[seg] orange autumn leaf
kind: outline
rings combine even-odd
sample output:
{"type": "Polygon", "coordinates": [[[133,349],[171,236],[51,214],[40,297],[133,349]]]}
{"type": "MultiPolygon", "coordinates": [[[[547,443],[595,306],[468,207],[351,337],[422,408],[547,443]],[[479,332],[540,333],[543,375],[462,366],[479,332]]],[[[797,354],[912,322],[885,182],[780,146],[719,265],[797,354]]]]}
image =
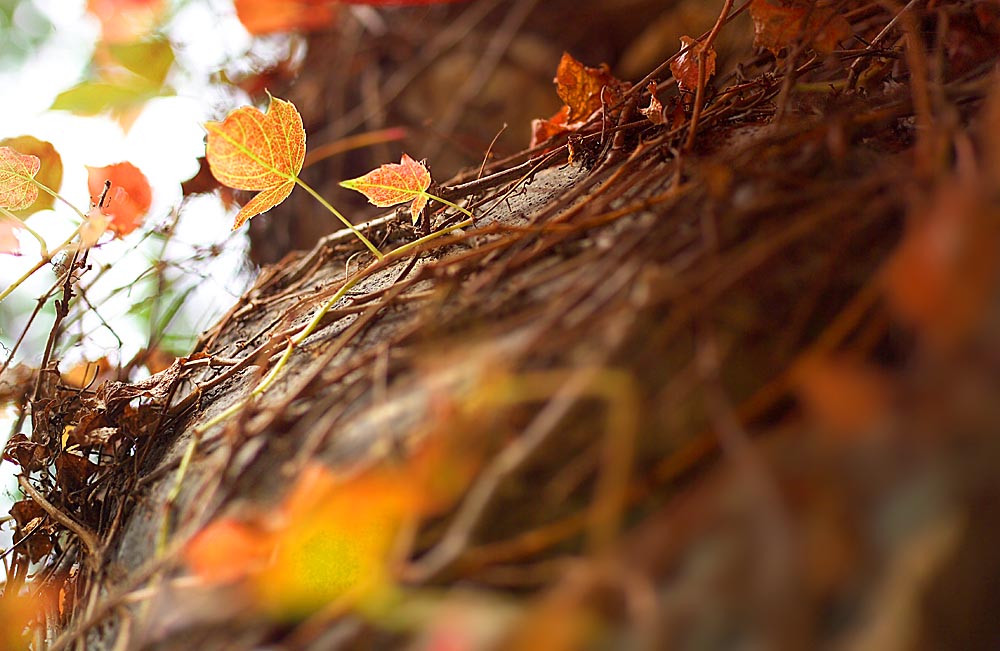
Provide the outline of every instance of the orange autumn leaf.
{"type": "Polygon", "coordinates": [[[0,651],[28,651],[31,647],[31,623],[44,620],[46,601],[49,596],[45,589],[41,593],[27,594],[5,594],[0,601],[0,651]]]}
{"type": "Polygon", "coordinates": [[[241,190],[260,191],[237,214],[233,228],[237,229],[249,219],[274,207],[286,199],[292,191],[305,159],[306,137],[301,117],[293,103],[269,96],[270,102],[267,111],[263,113],[254,107],[242,107],[230,113],[223,122],[209,122],[205,125],[208,132],[206,155],[212,173],[218,181],[227,186],[241,190]]]}
{"type": "Polygon", "coordinates": [[[529,147],[533,148],[555,136],[570,130],[567,120],[569,113],[569,107],[565,105],[549,119],[534,119],[531,124],[532,134],[529,147]]]}
{"type": "Polygon", "coordinates": [[[564,51],[558,66],[556,76],[553,80],[557,87],[557,94],[564,102],[563,107],[549,119],[536,119],[531,122],[532,134],[530,147],[534,148],[541,143],[560,134],[577,130],[585,124],[587,118],[606,104],[616,102],[627,85],[614,77],[605,63],[597,68],[589,68],[564,51]]]}
{"type": "MultiPolygon", "coordinates": [[[[687,36],[680,37],[681,49],[689,48],[670,63],[670,70],[681,91],[694,91],[698,88],[699,70],[698,54],[704,50],[704,45],[699,44],[697,40],[687,36]]],[[[715,74],[717,56],[714,47],[709,46],[705,54],[705,83],[715,74]]]]}
{"type": "Polygon", "coordinates": [[[162,0],[87,0],[87,10],[99,19],[101,24],[102,38],[106,43],[126,43],[136,41],[153,32],[165,15],[166,3],[162,0]]]}
{"type": "Polygon", "coordinates": [[[313,466],[304,473],[284,505],[285,527],[276,535],[272,567],[254,578],[254,596],[265,610],[279,615],[300,616],[334,603],[346,606],[371,607],[394,586],[390,565],[398,535],[419,516],[418,503],[419,487],[408,484],[397,474],[382,468],[342,481],[321,466],[313,466]]]}
{"type": "Polygon", "coordinates": [[[417,222],[422,211],[428,200],[426,192],[431,182],[431,175],[425,166],[404,153],[399,164],[386,164],[360,177],[340,182],[340,186],[360,192],[366,196],[371,204],[381,207],[388,207],[411,201],[410,210],[413,222],[417,222]]]}
{"type": "Polygon", "coordinates": [[[353,4],[379,6],[400,6],[442,4],[461,0],[235,0],[234,4],[238,18],[249,33],[256,35],[260,35],[278,32],[320,30],[330,25],[337,17],[337,5],[346,4],[353,4]]]}
{"type": "Polygon", "coordinates": [[[373,603],[392,586],[389,563],[398,533],[419,514],[417,498],[419,490],[398,475],[380,468],[346,479],[339,478],[324,467],[316,465],[306,468],[282,504],[259,522],[271,522],[269,528],[224,518],[212,523],[192,539],[184,551],[186,565],[204,581],[217,584],[244,581],[258,608],[277,616],[299,617],[334,603],[351,606],[373,603]]]}
{"type": "Polygon", "coordinates": [[[1000,258],[1000,233],[995,210],[989,206],[987,185],[977,178],[957,178],[942,184],[934,190],[929,201],[913,213],[905,235],[884,270],[883,285],[890,306],[899,319],[913,327],[930,346],[947,349],[958,343],[982,321],[996,287],[1000,258]]]}
{"type": "Polygon", "coordinates": [[[274,616],[296,618],[332,605],[375,610],[386,595],[395,590],[393,571],[401,535],[426,516],[435,514],[452,505],[467,488],[478,462],[478,450],[459,446],[451,438],[433,437],[402,462],[377,464],[349,476],[340,476],[320,465],[307,467],[279,506],[246,523],[225,517],[209,525],[184,549],[187,566],[204,581],[215,584],[241,581],[258,608],[274,616]]]}
{"type": "Polygon", "coordinates": [[[229,583],[244,579],[266,567],[273,552],[274,542],[272,534],[268,531],[231,518],[223,518],[213,522],[192,538],[185,548],[184,554],[185,560],[192,571],[208,583],[217,584],[229,583]]]}
{"type": "Polygon", "coordinates": [[[590,642],[601,637],[600,619],[579,599],[565,591],[549,595],[527,612],[512,628],[501,647],[508,651],[531,651],[543,649],[547,651],[573,651],[590,648],[590,642]]]}
{"type": "Polygon", "coordinates": [[[805,357],[797,363],[792,372],[792,379],[798,398],[820,424],[843,436],[847,436],[869,430],[888,414],[891,401],[891,386],[889,380],[877,369],[855,358],[845,355],[812,354],[805,357]]]}
{"type": "MultiPolygon", "coordinates": [[[[63,170],[61,158],[59,154],[51,143],[40,140],[32,136],[20,136],[0,140],[0,146],[12,148],[22,155],[29,155],[37,157],[40,161],[40,168],[35,177],[36,181],[54,191],[58,191],[62,182],[63,170]]],[[[19,217],[24,218],[36,212],[52,208],[54,204],[54,198],[51,194],[44,192],[39,192],[35,201],[25,209],[12,211],[19,217]]]]}
{"type": "Polygon", "coordinates": [[[255,36],[279,32],[298,31],[314,31],[325,27],[332,23],[336,16],[336,3],[329,0],[235,0],[234,4],[237,16],[247,31],[255,36]]]}
{"type": "Polygon", "coordinates": [[[753,0],[750,6],[750,13],[754,26],[754,47],[769,49],[775,56],[783,49],[788,47],[800,39],[809,39],[807,44],[818,52],[827,54],[833,51],[841,41],[849,37],[852,33],[851,26],[843,16],[828,8],[815,6],[808,0],[753,0]]]}
{"type": "Polygon", "coordinates": [[[23,210],[31,206],[37,199],[39,192],[38,188],[32,180],[39,171],[40,167],[40,159],[36,156],[21,153],[9,147],[0,147],[0,208],[5,208],[9,210],[23,210]]]}
{"type": "Polygon", "coordinates": [[[602,92],[611,93],[604,96],[604,102],[611,102],[616,99],[623,84],[613,76],[606,64],[596,68],[587,67],[568,53],[564,52],[558,66],[554,81],[557,85],[557,93],[569,109],[566,121],[570,123],[585,119],[602,107],[602,92]]]}
{"type": "Polygon", "coordinates": [[[111,184],[98,213],[92,214],[91,228],[96,229],[98,224],[104,221],[104,227],[117,237],[121,237],[130,233],[140,226],[151,205],[152,193],[147,177],[136,167],[127,161],[108,166],[97,168],[88,166],[88,186],[92,203],[96,205],[108,180],[111,184]]]}

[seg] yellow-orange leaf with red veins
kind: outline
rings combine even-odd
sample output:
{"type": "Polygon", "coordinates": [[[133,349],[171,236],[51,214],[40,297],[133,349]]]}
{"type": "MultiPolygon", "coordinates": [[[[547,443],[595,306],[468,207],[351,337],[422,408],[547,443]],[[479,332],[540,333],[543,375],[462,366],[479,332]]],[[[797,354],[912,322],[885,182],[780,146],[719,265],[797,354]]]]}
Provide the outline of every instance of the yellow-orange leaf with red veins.
{"type": "Polygon", "coordinates": [[[365,195],[374,206],[387,207],[411,201],[410,210],[414,224],[418,221],[420,214],[428,200],[427,189],[431,182],[431,175],[424,165],[404,153],[399,164],[385,164],[361,177],[341,182],[341,186],[358,191],[365,195]]]}
{"type": "Polygon", "coordinates": [[[694,91],[698,88],[699,68],[698,58],[701,51],[705,51],[705,83],[715,74],[716,60],[716,50],[711,46],[706,50],[697,40],[687,36],[680,37],[681,45],[681,50],[688,48],[684,53],[679,55],[670,65],[670,69],[681,91],[694,91]]]}
{"type": "Polygon", "coordinates": [[[237,229],[249,219],[278,205],[290,195],[305,159],[306,137],[301,117],[293,103],[270,96],[270,105],[265,113],[253,107],[242,107],[232,112],[221,122],[209,122],[205,125],[208,132],[206,156],[212,173],[219,182],[232,188],[259,192],[237,214],[233,228],[237,229]]]}
{"type": "Polygon", "coordinates": [[[595,68],[588,67],[564,51],[554,81],[557,85],[557,94],[569,108],[566,122],[571,123],[587,118],[595,111],[602,107],[602,92],[605,87],[610,94],[604,97],[605,102],[613,102],[619,94],[623,83],[613,76],[606,65],[595,68]]]}
{"type": "Polygon", "coordinates": [[[844,17],[829,8],[812,6],[810,0],[753,0],[750,6],[750,12],[754,25],[754,46],[767,49],[777,56],[780,51],[800,39],[807,39],[806,44],[819,52],[827,54],[833,51],[841,41],[849,37],[852,32],[850,24],[844,17]]]}
{"type": "MultiPolygon", "coordinates": [[[[58,191],[62,183],[63,169],[60,155],[51,143],[40,140],[32,136],[19,136],[0,140],[0,146],[9,147],[23,155],[37,156],[41,163],[39,173],[34,177],[36,181],[54,191],[58,191]]],[[[39,211],[50,209],[54,206],[54,196],[45,192],[39,192],[36,199],[32,205],[23,210],[15,211],[18,218],[24,218],[39,211]]]]}
{"type": "Polygon", "coordinates": [[[0,206],[9,210],[22,210],[32,205],[38,197],[39,190],[32,180],[40,168],[40,159],[35,156],[22,154],[9,147],[0,147],[0,206]]]}

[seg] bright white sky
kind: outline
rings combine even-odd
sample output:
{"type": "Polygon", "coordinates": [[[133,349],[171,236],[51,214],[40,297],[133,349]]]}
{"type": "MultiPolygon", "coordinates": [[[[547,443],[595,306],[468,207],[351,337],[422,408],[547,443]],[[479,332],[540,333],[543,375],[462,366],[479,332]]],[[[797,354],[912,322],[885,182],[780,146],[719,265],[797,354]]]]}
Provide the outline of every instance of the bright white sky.
{"type": "MultiPolygon", "coordinates": [[[[151,100],[127,133],[117,122],[106,118],[87,118],[46,110],[58,93],[82,81],[100,30],[97,20],[85,11],[85,0],[35,0],[35,6],[53,22],[55,32],[26,64],[17,69],[0,69],[0,88],[4,88],[0,111],[0,138],[29,135],[51,142],[61,156],[65,174],[60,194],[85,212],[89,201],[85,166],[102,166],[128,160],[142,170],[153,187],[153,202],[146,227],[169,223],[181,200],[180,182],[197,172],[197,158],[204,153],[202,122],[218,118],[247,99],[225,94],[209,85],[207,76],[245,54],[253,45],[255,55],[265,60],[283,48],[281,39],[253,43],[234,15],[231,0],[199,0],[175,3],[177,8],[167,30],[178,61],[167,81],[177,92],[177,96],[151,100]]],[[[183,265],[199,288],[187,298],[177,322],[195,333],[210,326],[244,289],[250,276],[243,270],[247,231],[231,233],[232,217],[214,197],[205,196],[186,203],[165,258],[184,261],[199,247],[218,245],[224,252],[206,267],[183,265]]],[[[123,341],[120,353],[118,340],[95,318],[84,324],[88,344],[65,355],[63,369],[83,360],[94,360],[110,352],[113,358],[128,361],[146,342],[141,320],[128,313],[137,296],[119,291],[114,298],[102,300],[100,292],[128,286],[150,266],[160,249],[151,242],[142,243],[139,230],[123,240],[104,243],[91,252],[90,261],[112,267],[90,300],[100,300],[101,314],[123,341]]],[[[55,277],[49,269],[42,269],[0,305],[5,315],[0,324],[11,330],[10,316],[24,318],[55,277]]],[[[74,213],[57,202],[55,210],[34,214],[28,221],[54,247],[75,229],[74,213]]],[[[38,244],[29,236],[22,236],[22,257],[0,255],[0,287],[5,288],[38,260],[38,244]]],[[[52,316],[45,315],[32,326],[36,337],[18,357],[37,364],[40,351],[39,339],[47,335],[52,316]]],[[[15,465],[0,463],[0,516],[7,512],[15,465]]],[[[0,443],[5,441],[11,425],[10,414],[0,413],[0,443]]],[[[19,332],[0,332],[0,341],[9,346],[19,332]]],[[[9,544],[9,530],[0,527],[0,549],[9,544]]]]}

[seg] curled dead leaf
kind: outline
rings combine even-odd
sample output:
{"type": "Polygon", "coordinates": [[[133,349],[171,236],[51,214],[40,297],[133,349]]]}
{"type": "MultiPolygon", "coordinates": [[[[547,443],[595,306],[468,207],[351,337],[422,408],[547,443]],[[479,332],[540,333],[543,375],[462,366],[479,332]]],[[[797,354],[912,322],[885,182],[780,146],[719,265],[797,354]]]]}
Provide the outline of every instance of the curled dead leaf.
{"type": "Polygon", "coordinates": [[[564,52],[558,66],[554,81],[557,86],[557,93],[569,109],[566,118],[567,124],[588,118],[605,104],[613,103],[619,98],[624,86],[623,82],[615,78],[606,64],[594,68],[586,66],[568,53],[564,52]]]}
{"type": "Polygon", "coordinates": [[[844,17],[832,9],[818,6],[809,0],[753,0],[750,6],[750,13],[754,26],[754,47],[769,49],[776,57],[783,50],[799,40],[806,39],[806,44],[820,53],[830,53],[844,40],[852,34],[851,26],[844,17]]]}
{"type": "Polygon", "coordinates": [[[639,109],[642,114],[654,125],[660,125],[665,123],[665,118],[663,114],[663,105],[656,96],[657,89],[657,85],[655,81],[651,81],[647,88],[650,94],[650,102],[648,107],[639,109]]]}
{"type": "Polygon", "coordinates": [[[681,91],[692,92],[697,89],[699,77],[699,57],[703,55],[705,59],[705,83],[714,75],[717,55],[715,49],[710,45],[707,49],[696,40],[688,36],[682,36],[680,40],[682,53],[670,63],[670,69],[681,91]]]}

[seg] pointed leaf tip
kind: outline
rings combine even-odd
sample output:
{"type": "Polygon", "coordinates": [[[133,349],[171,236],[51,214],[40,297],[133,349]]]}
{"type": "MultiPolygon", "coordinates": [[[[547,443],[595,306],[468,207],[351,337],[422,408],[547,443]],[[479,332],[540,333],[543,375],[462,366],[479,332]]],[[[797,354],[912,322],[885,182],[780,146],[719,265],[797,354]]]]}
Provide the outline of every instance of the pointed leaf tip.
{"type": "Polygon", "coordinates": [[[411,216],[414,223],[418,222],[420,214],[429,199],[426,192],[431,182],[431,175],[425,166],[404,153],[399,164],[385,164],[363,176],[340,182],[342,187],[358,191],[365,195],[371,204],[380,207],[388,207],[412,201],[410,208],[411,216]]]}

